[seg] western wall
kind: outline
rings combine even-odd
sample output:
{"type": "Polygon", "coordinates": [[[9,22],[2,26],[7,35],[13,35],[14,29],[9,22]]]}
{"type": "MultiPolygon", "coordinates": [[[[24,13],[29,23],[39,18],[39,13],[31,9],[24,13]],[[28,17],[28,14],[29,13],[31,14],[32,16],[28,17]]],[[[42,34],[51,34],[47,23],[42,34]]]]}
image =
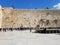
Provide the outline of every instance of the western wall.
{"type": "Polygon", "coordinates": [[[40,26],[47,26],[47,25],[44,24],[46,23],[46,20],[49,20],[49,23],[48,26],[60,26],[60,10],[53,10],[53,9],[14,9],[10,7],[9,8],[0,8],[0,11],[2,14],[0,14],[0,17],[2,17],[2,18],[0,18],[1,21],[0,21],[1,23],[0,24],[2,25],[0,27],[2,27],[2,28],[16,28],[16,27],[36,27],[37,25],[40,25],[40,26]],[[56,25],[56,23],[55,24],[53,20],[58,20],[56,25]],[[43,19],[45,22],[42,22],[40,21],[41,20],[43,19]],[[1,15],[2,15],[2,16],[1,15]],[[43,23],[43,24],[42,24],[43,23]]]}

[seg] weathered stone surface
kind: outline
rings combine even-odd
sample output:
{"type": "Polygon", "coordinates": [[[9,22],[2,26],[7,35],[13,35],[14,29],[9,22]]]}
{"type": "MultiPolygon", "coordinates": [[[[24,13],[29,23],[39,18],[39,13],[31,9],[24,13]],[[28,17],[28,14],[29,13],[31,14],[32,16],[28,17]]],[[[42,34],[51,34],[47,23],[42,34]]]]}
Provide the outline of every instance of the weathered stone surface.
{"type": "Polygon", "coordinates": [[[53,26],[53,27],[58,26],[60,26],[60,10],[47,10],[33,9],[24,9],[18,10],[11,8],[5,8],[3,9],[2,10],[2,15],[3,15],[2,19],[2,23],[1,27],[5,27],[3,28],[7,27],[5,28],[11,27],[15,28],[16,27],[22,27],[20,26],[25,27],[37,27],[35,26],[40,25],[40,27],[53,26]],[[57,23],[57,25],[54,21],[54,20],[58,20],[56,21],[57,23]],[[43,22],[40,21],[42,18],[43,22]],[[48,20],[50,21],[47,21],[48,20]],[[47,24],[47,22],[48,22],[48,23],[47,24]]]}

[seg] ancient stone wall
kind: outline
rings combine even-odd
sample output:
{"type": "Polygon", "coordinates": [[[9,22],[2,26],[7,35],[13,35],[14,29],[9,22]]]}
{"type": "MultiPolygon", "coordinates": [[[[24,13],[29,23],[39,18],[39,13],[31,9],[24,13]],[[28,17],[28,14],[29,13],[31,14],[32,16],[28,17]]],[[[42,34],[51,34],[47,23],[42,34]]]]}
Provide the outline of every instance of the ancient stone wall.
{"type": "Polygon", "coordinates": [[[2,21],[2,7],[0,5],[0,27],[1,29],[2,21]]]}
{"type": "Polygon", "coordinates": [[[19,10],[11,8],[5,8],[2,10],[3,14],[2,22],[2,26],[3,28],[7,27],[5,28],[11,27],[15,28],[16,27],[36,27],[38,25],[43,26],[41,27],[46,26],[60,26],[60,10],[47,10],[33,9],[21,9],[19,10]],[[47,19],[48,21],[49,19],[49,24],[47,25],[45,25],[47,19]],[[57,24],[52,20],[58,20],[57,23],[57,24]],[[43,20],[43,24],[42,25],[41,20],[43,20]]]}
{"type": "Polygon", "coordinates": [[[7,28],[12,27],[12,22],[13,18],[12,20],[13,16],[13,9],[11,8],[3,8],[2,11],[2,16],[3,14],[2,20],[2,24],[1,26],[2,28],[9,27],[7,28]]]}

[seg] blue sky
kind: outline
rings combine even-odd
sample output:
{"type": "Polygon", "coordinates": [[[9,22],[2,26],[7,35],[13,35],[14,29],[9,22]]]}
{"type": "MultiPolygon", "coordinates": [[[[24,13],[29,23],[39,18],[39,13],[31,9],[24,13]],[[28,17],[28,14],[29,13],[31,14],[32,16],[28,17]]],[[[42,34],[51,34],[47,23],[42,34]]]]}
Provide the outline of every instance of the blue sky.
{"type": "Polygon", "coordinates": [[[56,8],[58,4],[59,6],[60,0],[0,0],[0,5],[2,5],[4,7],[11,7],[11,6],[15,8],[25,8],[23,9],[28,8],[30,9],[35,8],[44,8],[49,7],[50,8],[54,8],[54,5],[56,8]]]}

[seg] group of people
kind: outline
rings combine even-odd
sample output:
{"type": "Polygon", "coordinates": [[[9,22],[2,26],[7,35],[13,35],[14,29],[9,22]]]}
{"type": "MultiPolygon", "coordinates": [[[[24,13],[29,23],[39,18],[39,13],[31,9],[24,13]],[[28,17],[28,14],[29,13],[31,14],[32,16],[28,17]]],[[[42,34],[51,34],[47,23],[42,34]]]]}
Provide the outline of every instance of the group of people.
{"type": "Polygon", "coordinates": [[[0,28],[0,32],[1,31],[7,32],[5,31],[9,30],[7,31],[11,30],[9,31],[18,30],[30,30],[30,33],[32,28],[26,27],[28,28],[24,27],[19,27],[21,28],[0,28]]]}

